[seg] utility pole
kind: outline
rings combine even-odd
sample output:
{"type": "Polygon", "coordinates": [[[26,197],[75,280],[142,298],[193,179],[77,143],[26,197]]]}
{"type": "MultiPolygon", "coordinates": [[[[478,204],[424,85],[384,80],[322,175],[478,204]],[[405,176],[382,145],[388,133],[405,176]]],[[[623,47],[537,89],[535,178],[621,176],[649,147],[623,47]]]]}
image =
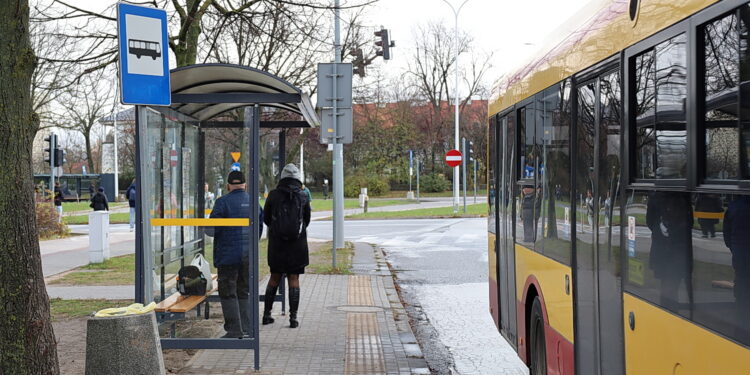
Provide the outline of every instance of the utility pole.
{"type": "MultiPolygon", "coordinates": [[[[459,75],[458,62],[459,48],[458,17],[462,8],[469,0],[464,0],[457,10],[451,3],[446,0],[442,0],[450,6],[454,14],[455,22],[454,48],[455,80],[454,94],[455,116],[454,120],[455,128],[455,135],[454,139],[455,149],[460,149],[459,138],[459,99],[458,92],[459,75]]],[[[458,213],[459,199],[459,171],[458,166],[454,167],[453,180],[453,201],[454,213],[458,213]]]]}
{"type": "Polygon", "coordinates": [[[333,75],[333,128],[334,132],[332,141],[333,146],[333,228],[332,267],[336,268],[336,253],[337,249],[343,249],[344,245],[343,240],[343,211],[344,205],[343,186],[344,182],[343,159],[343,144],[339,142],[338,115],[338,94],[336,91],[338,74],[336,66],[341,63],[340,24],[340,7],[339,0],[334,0],[335,14],[335,28],[334,37],[335,61],[333,75]]]}

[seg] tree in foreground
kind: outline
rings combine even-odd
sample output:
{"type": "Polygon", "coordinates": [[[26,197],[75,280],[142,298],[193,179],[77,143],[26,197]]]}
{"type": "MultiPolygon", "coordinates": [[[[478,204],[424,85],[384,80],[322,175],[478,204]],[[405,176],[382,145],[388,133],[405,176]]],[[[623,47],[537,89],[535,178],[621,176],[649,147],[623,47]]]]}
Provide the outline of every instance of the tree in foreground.
{"type": "Polygon", "coordinates": [[[55,339],[50,320],[49,302],[43,278],[35,215],[31,161],[31,149],[38,122],[32,108],[31,89],[31,79],[36,59],[29,39],[29,0],[5,0],[0,3],[0,93],[0,151],[0,239],[0,373],[15,374],[59,374],[55,339]]]}

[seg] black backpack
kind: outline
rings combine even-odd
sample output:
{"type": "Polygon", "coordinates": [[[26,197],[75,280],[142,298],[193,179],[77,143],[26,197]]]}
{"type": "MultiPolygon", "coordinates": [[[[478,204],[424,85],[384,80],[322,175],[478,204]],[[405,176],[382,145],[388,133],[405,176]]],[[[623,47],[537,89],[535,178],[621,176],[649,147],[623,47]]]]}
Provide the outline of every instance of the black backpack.
{"type": "Polygon", "coordinates": [[[207,281],[198,267],[191,265],[181,267],[178,272],[177,287],[181,295],[193,295],[202,296],[206,295],[206,291],[207,281]]]}
{"type": "Polygon", "coordinates": [[[278,204],[274,205],[271,220],[270,232],[275,236],[287,241],[299,239],[304,230],[304,206],[306,202],[306,195],[301,189],[292,187],[280,187],[276,189],[281,193],[283,198],[278,204]]]}

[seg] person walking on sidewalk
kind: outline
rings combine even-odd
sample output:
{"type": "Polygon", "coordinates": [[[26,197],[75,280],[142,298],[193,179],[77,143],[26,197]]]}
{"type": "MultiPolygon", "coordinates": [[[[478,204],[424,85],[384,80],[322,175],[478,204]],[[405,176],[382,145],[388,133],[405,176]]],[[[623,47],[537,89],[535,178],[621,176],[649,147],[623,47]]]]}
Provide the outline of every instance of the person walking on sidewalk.
{"type": "Polygon", "coordinates": [[[62,208],[63,196],[62,191],[59,182],[55,182],[54,193],[54,204],[56,211],[58,215],[58,223],[62,221],[63,207],[62,208]]]}
{"type": "Polygon", "coordinates": [[[107,198],[102,187],[99,187],[97,192],[91,199],[90,207],[95,211],[101,211],[105,210],[107,211],[109,210],[107,198]]]}
{"type": "Polygon", "coordinates": [[[304,269],[309,263],[308,247],[306,229],[310,222],[311,213],[310,202],[307,195],[303,190],[301,173],[295,165],[290,163],[285,166],[281,174],[281,178],[276,188],[270,192],[264,208],[265,214],[264,222],[269,227],[268,238],[268,264],[270,268],[271,275],[265,291],[264,310],[262,321],[264,325],[274,323],[271,313],[277,290],[282,278],[282,273],[287,275],[289,288],[290,322],[290,328],[298,327],[297,313],[300,299],[300,292],[299,275],[304,273],[304,269]]]}
{"type": "MultiPolygon", "coordinates": [[[[250,227],[206,227],[206,234],[214,238],[214,264],[217,269],[218,277],[218,288],[224,321],[224,327],[226,334],[221,338],[242,338],[249,335],[252,329],[251,308],[249,297],[249,251],[250,227]]],[[[217,199],[209,218],[250,218],[250,195],[245,191],[246,183],[244,175],[241,171],[231,171],[227,179],[227,189],[229,193],[217,199]]]]}
{"type": "Polygon", "coordinates": [[[129,227],[131,232],[134,230],[136,218],[136,196],[137,196],[136,192],[135,179],[134,179],[126,191],[126,196],[128,200],[129,206],[129,227]]]}

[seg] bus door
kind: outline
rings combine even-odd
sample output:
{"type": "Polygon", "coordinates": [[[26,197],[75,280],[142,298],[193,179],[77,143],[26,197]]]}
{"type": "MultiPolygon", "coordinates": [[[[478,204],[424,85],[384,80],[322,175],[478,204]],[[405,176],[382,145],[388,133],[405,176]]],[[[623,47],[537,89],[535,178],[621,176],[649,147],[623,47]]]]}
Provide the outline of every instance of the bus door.
{"type": "Polygon", "coordinates": [[[620,266],[620,207],[618,198],[621,189],[620,170],[621,99],[620,72],[618,68],[601,73],[577,85],[576,153],[574,166],[575,232],[575,268],[574,272],[575,298],[575,360],[576,374],[623,374],[623,351],[622,296],[620,266]]]}
{"type": "Polygon", "coordinates": [[[500,133],[498,138],[501,143],[501,154],[499,186],[499,205],[498,214],[499,218],[498,235],[498,285],[500,296],[501,332],[513,346],[517,348],[517,318],[515,268],[514,212],[515,208],[513,197],[516,189],[514,168],[515,164],[515,147],[516,143],[515,130],[515,111],[511,111],[508,115],[501,118],[498,123],[500,133]]]}

